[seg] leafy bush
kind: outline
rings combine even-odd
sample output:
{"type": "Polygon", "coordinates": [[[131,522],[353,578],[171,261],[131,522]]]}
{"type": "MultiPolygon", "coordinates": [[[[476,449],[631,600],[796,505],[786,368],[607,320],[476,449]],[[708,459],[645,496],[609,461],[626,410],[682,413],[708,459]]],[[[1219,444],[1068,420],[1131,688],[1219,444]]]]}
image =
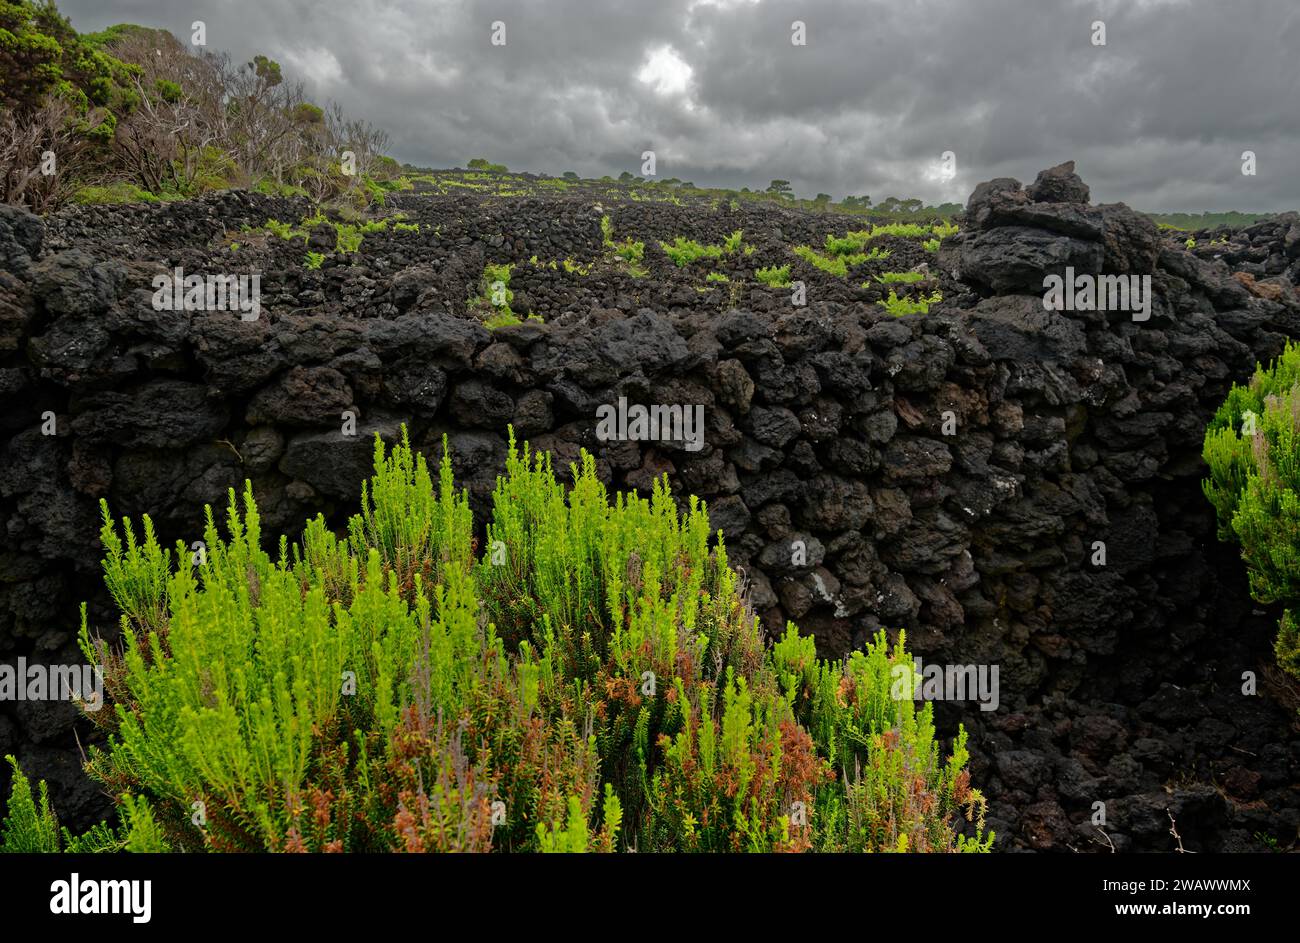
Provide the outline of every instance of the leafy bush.
{"type": "Polygon", "coordinates": [[[943,238],[956,232],[957,227],[948,223],[932,226],[909,223],[890,223],[881,225],[873,225],[869,230],[849,231],[843,237],[827,236],[825,244],[826,252],[833,256],[850,256],[865,252],[867,243],[882,236],[891,236],[903,238],[916,238],[933,235],[937,238],[943,238]]]}
{"type": "MultiPolygon", "coordinates": [[[[892,252],[875,247],[869,252],[837,253],[829,255],[823,255],[810,247],[801,245],[794,247],[793,252],[799,257],[820,270],[841,278],[847,277],[848,269],[866,261],[889,258],[892,252]]],[[[835,242],[834,238],[828,236],[828,244],[835,242]]]]}
{"type": "Polygon", "coordinates": [[[670,244],[661,242],[660,246],[678,268],[684,267],[697,260],[703,258],[715,260],[721,257],[724,252],[723,248],[715,245],[704,245],[692,239],[679,236],[670,244]]]}
{"type": "Polygon", "coordinates": [[[891,315],[902,316],[919,313],[928,313],[930,305],[941,302],[942,294],[936,290],[928,297],[920,297],[913,299],[896,297],[895,291],[891,289],[888,298],[876,303],[886,308],[891,315]]]}
{"type": "Polygon", "coordinates": [[[921,272],[907,271],[909,272],[887,272],[877,276],[873,276],[878,283],[885,284],[901,283],[904,284],[914,283],[925,279],[925,274],[921,272]]]}
{"type": "Polygon", "coordinates": [[[710,271],[705,278],[706,282],[717,283],[725,283],[729,282],[728,276],[723,273],[710,271]]]}
{"type": "Polygon", "coordinates": [[[39,785],[38,796],[33,795],[30,783],[13,756],[6,756],[14,771],[6,817],[0,825],[0,853],[89,853],[125,850],[135,852],[165,852],[169,849],[146,800],[122,794],[119,810],[122,823],[116,831],[101,823],[79,837],[60,827],[49,802],[47,785],[42,781],[39,785]]]}
{"type": "Polygon", "coordinates": [[[790,273],[790,264],[780,266],[773,266],[760,268],[755,271],[755,277],[759,282],[774,288],[787,287],[791,284],[790,273]]]}
{"type": "Polygon", "coordinates": [[[882,225],[873,225],[868,236],[871,239],[886,235],[904,238],[916,238],[931,235],[932,228],[928,226],[908,223],[890,223],[882,225]]]}
{"type": "Polygon", "coordinates": [[[363,231],[359,226],[343,223],[333,223],[336,233],[335,253],[351,253],[359,251],[363,238],[363,231]]]}
{"type": "Polygon", "coordinates": [[[646,275],[646,271],[641,264],[644,259],[644,241],[635,241],[628,237],[620,243],[614,241],[612,221],[608,215],[602,215],[601,222],[602,242],[614,255],[627,263],[627,268],[630,273],[637,276],[646,275]]]}
{"type": "Polygon", "coordinates": [[[284,240],[299,238],[306,242],[308,237],[306,232],[290,224],[269,217],[264,224],[264,228],[270,233],[284,240]]]}
{"type": "Polygon", "coordinates": [[[1248,385],[1234,385],[1207,428],[1202,452],[1211,474],[1203,483],[1204,493],[1216,509],[1219,539],[1239,542],[1248,571],[1250,590],[1255,599],[1264,603],[1280,602],[1284,608],[1275,650],[1279,665],[1292,676],[1300,677],[1300,433],[1296,430],[1300,409],[1300,344],[1292,342],[1267,369],[1260,365],[1248,385]]]}
{"type": "Polygon", "coordinates": [[[306,268],[310,270],[318,270],[323,263],[325,256],[321,253],[309,250],[306,254],[304,263],[306,268]]]}
{"type": "Polygon", "coordinates": [[[828,234],[825,241],[826,253],[830,256],[844,256],[861,254],[868,237],[867,233],[855,233],[851,232],[842,237],[836,237],[828,234]]]}
{"type": "Polygon", "coordinates": [[[484,326],[491,330],[520,322],[518,315],[510,308],[515,294],[509,287],[513,264],[505,263],[497,264],[489,263],[485,267],[479,286],[480,294],[469,301],[470,308],[484,314],[484,326]]]}
{"type": "Polygon", "coordinates": [[[818,269],[841,278],[846,277],[848,266],[859,264],[866,259],[862,253],[846,254],[823,255],[810,247],[801,245],[794,247],[793,251],[797,256],[818,269]]]}
{"type": "MultiPolygon", "coordinates": [[[[92,638],[83,618],[81,644],[88,659],[103,664],[111,709],[94,715],[107,732],[107,748],[92,750],[87,770],[120,800],[127,834],[98,833],[102,847],[162,847],[224,851],[615,851],[988,851],[981,795],[968,784],[964,730],[945,760],[935,738],[931,706],[893,695],[899,676],[917,680],[902,637],[891,650],[882,634],[845,662],[819,660],[813,642],[793,627],[769,650],[701,503],[691,497],[680,512],[663,478],[648,497],[606,493],[592,456],[582,453],[569,491],[554,478],[549,455],[518,448],[511,433],[505,474],[497,479],[481,557],[476,555],[468,495],[455,489],[445,440],[435,479],[404,433],[390,452],[376,436],[373,475],[342,537],[316,517],[298,542],[270,541],[278,556],[266,554],[252,485],[230,497],[224,537],[207,509],[206,558],[195,568],[183,543],[173,556],[159,546],[146,516],[138,540],[125,521],[125,543],[104,506],[105,576],[123,614],[121,651],[92,638]]],[[[5,831],[21,847],[54,851],[52,814],[18,778],[5,831]]]]}

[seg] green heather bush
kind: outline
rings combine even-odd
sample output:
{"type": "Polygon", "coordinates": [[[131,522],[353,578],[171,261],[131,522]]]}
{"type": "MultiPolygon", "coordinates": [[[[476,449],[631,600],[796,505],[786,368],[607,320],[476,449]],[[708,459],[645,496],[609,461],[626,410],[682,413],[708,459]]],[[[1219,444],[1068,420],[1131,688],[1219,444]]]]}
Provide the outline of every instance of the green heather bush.
{"type": "Polygon", "coordinates": [[[336,240],[335,253],[353,253],[359,251],[363,238],[363,230],[355,225],[344,223],[333,223],[336,233],[336,240]]]}
{"type": "Polygon", "coordinates": [[[931,235],[931,227],[923,225],[906,223],[890,223],[883,225],[873,225],[868,238],[872,239],[887,235],[905,238],[916,238],[931,235]]]}
{"type": "Polygon", "coordinates": [[[1279,665],[1292,676],[1300,677],[1300,430],[1300,344],[1292,342],[1267,369],[1260,365],[1248,385],[1234,385],[1207,428],[1202,454],[1211,474],[1203,483],[1204,492],[1217,511],[1219,539],[1238,542],[1247,567],[1250,589],[1255,599],[1264,603],[1281,603],[1284,608],[1275,650],[1279,665]]]}
{"type": "Polygon", "coordinates": [[[660,246],[677,267],[684,267],[701,258],[716,260],[724,254],[723,248],[715,245],[705,245],[693,240],[678,235],[671,244],[660,242],[660,246]]]}
{"type": "Polygon", "coordinates": [[[936,290],[928,297],[920,297],[913,299],[897,297],[895,291],[891,289],[888,298],[877,302],[891,314],[895,316],[902,316],[920,313],[928,313],[930,305],[942,302],[942,294],[936,290]]]}
{"type": "Polygon", "coordinates": [[[879,237],[886,236],[908,238],[935,237],[925,243],[936,242],[958,232],[958,227],[948,222],[939,224],[927,225],[908,223],[892,223],[871,226],[869,230],[849,231],[842,237],[827,235],[825,245],[826,253],[831,256],[851,256],[864,252],[868,242],[879,237]]]}
{"type": "Polygon", "coordinates": [[[761,283],[773,288],[787,287],[791,284],[790,273],[790,264],[780,266],[773,266],[760,268],[755,271],[755,278],[761,283]]]}
{"type": "Polygon", "coordinates": [[[300,238],[306,243],[308,236],[304,230],[295,228],[292,224],[280,221],[269,217],[263,227],[270,233],[284,240],[300,238]]]}
{"type": "Polygon", "coordinates": [[[33,795],[30,783],[12,756],[6,756],[14,771],[6,817],[0,824],[0,853],[90,853],[112,851],[163,852],[169,849],[146,801],[127,794],[121,795],[118,811],[122,823],[116,831],[101,823],[78,837],[60,826],[49,802],[47,785],[42,781],[39,785],[38,797],[33,795]]]}
{"type": "MultiPolygon", "coordinates": [[[[520,323],[520,319],[510,306],[515,294],[509,287],[513,263],[489,264],[485,266],[479,287],[480,294],[470,299],[468,303],[471,309],[479,312],[484,318],[484,326],[490,330],[506,326],[520,323]]],[[[528,318],[542,319],[529,313],[528,318]]]]}
{"type": "Polygon", "coordinates": [[[600,224],[601,228],[603,245],[615,256],[623,260],[627,265],[628,270],[632,275],[641,276],[647,274],[647,270],[643,266],[645,244],[641,241],[635,241],[628,237],[620,243],[614,241],[612,221],[608,215],[602,215],[600,224]]]}
{"type": "MultiPolygon", "coordinates": [[[[100,828],[88,845],[196,851],[988,851],[993,835],[983,835],[984,798],[969,784],[964,730],[945,758],[935,737],[931,705],[891,696],[900,673],[914,672],[902,638],[890,649],[882,633],[846,661],[824,661],[793,626],[769,649],[702,504],[692,496],[679,510],[663,478],[648,498],[607,492],[588,453],[572,469],[572,489],[557,482],[548,456],[510,442],[505,474],[498,478],[482,546],[477,545],[467,493],[455,489],[445,440],[435,479],[404,433],[390,452],[376,437],[374,473],[344,534],[335,534],[318,515],[297,542],[264,538],[250,484],[239,501],[231,490],[224,535],[208,509],[205,560],[194,566],[185,545],[163,551],[146,516],[138,530],[104,515],[105,578],[122,614],[122,645],[112,649],[81,626],[85,656],[103,666],[109,709],[96,713],[108,745],[91,751],[87,770],[120,801],[121,832],[100,828]]],[[[58,850],[54,815],[18,776],[4,838],[20,850],[58,850]]]]}
{"type": "Polygon", "coordinates": [[[868,238],[868,233],[856,233],[850,232],[844,237],[838,237],[827,235],[825,243],[825,249],[828,256],[847,256],[856,255],[861,253],[868,238]]]}
{"type": "MultiPolygon", "coordinates": [[[[800,258],[819,269],[840,278],[847,277],[848,269],[869,260],[885,259],[891,256],[891,251],[875,247],[869,252],[836,253],[824,255],[807,246],[794,246],[792,251],[800,258]]],[[[835,243],[839,246],[834,237],[828,237],[828,245],[835,243]]]]}

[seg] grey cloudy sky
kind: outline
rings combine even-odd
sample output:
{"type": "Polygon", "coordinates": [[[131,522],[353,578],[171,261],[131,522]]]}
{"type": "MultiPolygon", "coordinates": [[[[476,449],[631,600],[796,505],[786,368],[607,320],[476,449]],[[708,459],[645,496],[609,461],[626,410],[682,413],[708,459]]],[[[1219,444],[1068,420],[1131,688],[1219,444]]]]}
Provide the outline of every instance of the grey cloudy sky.
{"type": "Polygon", "coordinates": [[[459,166],[479,155],[521,170],[594,176],[639,171],[642,150],[656,151],[659,175],[707,185],[762,188],[776,176],[791,180],[799,196],[864,194],[963,202],[975,183],[1000,175],[1029,180],[1043,167],[1074,158],[1096,202],[1122,200],[1151,211],[1212,210],[1265,211],[1300,207],[1300,6],[1294,0],[589,0],[61,0],[59,6],[83,32],[124,21],[166,27],[188,42],[192,20],[206,22],[208,46],[244,60],[259,52],[273,57],[320,102],[328,98],[390,132],[394,157],[423,166],[459,166]],[[938,163],[944,150],[956,154],[956,176],[946,180],[938,163]],[[791,44],[792,21],[806,23],[807,46],[791,44]],[[1257,154],[1257,175],[1240,173],[1244,150],[1257,154]],[[506,46],[491,46],[492,23],[506,23],[506,46]],[[1105,22],[1106,46],[1091,44],[1093,21],[1105,22]]]}

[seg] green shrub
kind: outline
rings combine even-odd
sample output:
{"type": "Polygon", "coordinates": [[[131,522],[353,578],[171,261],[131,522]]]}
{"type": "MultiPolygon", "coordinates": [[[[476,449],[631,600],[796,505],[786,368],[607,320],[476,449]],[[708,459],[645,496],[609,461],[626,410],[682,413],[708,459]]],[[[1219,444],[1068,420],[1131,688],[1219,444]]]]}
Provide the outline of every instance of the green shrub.
{"type": "Polygon", "coordinates": [[[1260,365],[1248,385],[1234,385],[1207,428],[1202,453],[1211,474],[1203,483],[1204,493],[1216,509],[1219,538],[1240,543],[1253,597],[1263,603],[1281,603],[1284,609],[1274,650],[1280,666],[1293,676],[1300,677],[1300,627],[1296,621],[1300,604],[1300,434],[1297,430],[1297,418],[1300,414],[1300,345],[1292,341],[1267,369],[1260,365]]]}
{"type": "Polygon", "coordinates": [[[614,242],[612,221],[608,215],[602,215],[601,222],[602,242],[614,255],[627,263],[627,269],[632,275],[640,276],[648,273],[642,265],[644,258],[644,242],[632,240],[629,236],[620,243],[614,242]]]}
{"type": "Polygon", "coordinates": [[[928,226],[909,223],[890,223],[883,225],[873,225],[867,238],[872,239],[887,235],[905,238],[918,238],[932,234],[932,228],[928,226]]]}
{"type": "Polygon", "coordinates": [[[323,263],[325,256],[321,253],[309,250],[306,254],[304,263],[306,268],[312,270],[318,270],[323,263]]]}
{"type": "Polygon", "coordinates": [[[723,248],[715,245],[704,245],[694,240],[679,236],[670,244],[661,242],[660,246],[673,262],[679,267],[684,267],[697,260],[703,258],[716,260],[723,255],[723,248]]]}
{"type": "Polygon", "coordinates": [[[706,276],[706,282],[717,283],[726,283],[730,281],[727,275],[717,272],[709,272],[706,276]]]}
{"type": "Polygon", "coordinates": [[[861,253],[849,255],[835,254],[829,256],[823,255],[810,247],[801,245],[794,247],[793,251],[797,256],[818,269],[841,278],[846,277],[848,266],[858,264],[866,258],[861,253]]]}
{"type": "Polygon", "coordinates": [[[928,313],[930,305],[943,301],[942,296],[937,290],[928,297],[920,297],[913,299],[896,297],[895,291],[891,289],[888,298],[876,303],[886,308],[891,315],[902,316],[919,313],[928,313]]]}
{"type": "MultiPolygon", "coordinates": [[[[987,851],[994,837],[983,833],[983,797],[970,787],[963,731],[945,759],[935,738],[931,705],[892,696],[899,672],[915,672],[902,639],[890,650],[883,633],[845,662],[818,660],[813,641],[793,628],[769,650],[702,503],[691,497],[680,513],[663,478],[648,497],[606,493],[592,456],[583,452],[568,490],[555,479],[549,454],[517,448],[511,433],[504,475],[497,480],[481,556],[476,556],[468,495],[455,489],[446,444],[435,477],[404,434],[390,451],[376,436],[373,475],[342,538],[317,516],[297,543],[272,539],[267,554],[251,485],[230,497],[224,537],[208,508],[204,559],[196,568],[182,542],[173,558],[158,545],[148,518],[123,541],[104,507],[105,574],[124,613],[120,652],[91,637],[83,616],[81,644],[86,657],[103,665],[111,709],[96,713],[108,745],[92,749],[87,771],[119,797],[124,832],[98,831],[100,847],[305,851],[799,851],[987,851]],[[955,832],[961,817],[973,822],[974,839],[955,832]]],[[[17,777],[5,831],[21,849],[55,850],[53,815],[17,777]]]]}
{"type": "Polygon", "coordinates": [[[791,283],[790,274],[790,264],[780,266],[773,266],[760,268],[755,271],[755,278],[761,283],[774,288],[788,287],[791,283]]]}
{"type": "Polygon", "coordinates": [[[267,219],[264,225],[264,227],[268,232],[285,240],[300,238],[306,243],[308,236],[304,230],[293,227],[292,224],[287,223],[274,219],[267,219]]]}
{"type": "Polygon", "coordinates": [[[954,234],[957,230],[957,226],[947,223],[931,226],[909,223],[891,223],[882,225],[873,225],[869,230],[851,231],[846,233],[844,237],[826,236],[825,248],[829,256],[852,256],[866,251],[866,243],[883,236],[892,236],[904,238],[917,238],[933,234],[938,239],[954,234]]]}
{"type": "Polygon", "coordinates": [[[850,232],[844,237],[836,237],[828,234],[825,241],[826,253],[830,256],[839,256],[861,254],[866,242],[869,237],[867,233],[856,233],[850,232]]]}
{"type": "Polygon", "coordinates": [[[333,223],[336,233],[335,253],[351,253],[359,251],[363,238],[363,231],[361,227],[344,223],[333,223]]]}
{"type": "Polygon", "coordinates": [[[925,277],[924,273],[911,271],[907,272],[887,272],[877,276],[873,276],[878,283],[885,284],[901,283],[904,284],[914,283],[923,280],[925,277]]]}
{"type": "Polygon", "coordinates": [[[479,294],[469,300],[470,310],[478,310],[484,317],[485,326],[491,329],[518,323],[519,319],[510,306],[515,294],[509,287],[513,264],[498,264],[488,263],[485,268],[479,284],[479,294]]]}
{"type": "MultiPolygon", "coordinates": [[[[810,247],[801,245],[793,248],[793,252],[799,257],[820,270],[841,278],[847,277],[848,269],[866,261],[889,258],[892,252],[875,247],[868,252],[838,253],[823,255],[810,247]]],[[[832,237],[828,237],[828,244],[836,241],[832,237]]]]}
{"type": "Polygon", "coordinates": [[[50,806],[47,785],[42,781],[39,785],[38,796],[34,796],[29,782],[22,772],[13,756],[4,757],[13,768],[13,777],[6,817],[0,823],[0,850],[12,853],[46,853],[59,852],[61,845],[58,825],[50,806]]]}

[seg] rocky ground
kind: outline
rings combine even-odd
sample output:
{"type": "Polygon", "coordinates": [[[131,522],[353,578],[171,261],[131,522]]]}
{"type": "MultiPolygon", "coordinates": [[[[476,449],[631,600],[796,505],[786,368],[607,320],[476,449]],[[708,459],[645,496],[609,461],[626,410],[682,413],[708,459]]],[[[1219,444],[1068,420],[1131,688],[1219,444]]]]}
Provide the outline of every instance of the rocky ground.
{"type": "MultiPolygon", "coordinates": [[[[1230,387],[1300,334],[1300,222],[1293,213],[1237,231],[1168,234],[1122,204],[1094,206],[1071,166],[1058,167],[1026,187],[1008,179],[982,184],[936,254],[912,236],[873,239],[892,254],[832,275],[791,254],[865,224],[838,213],[793,212],[770,202],[655,201],[630,189],[527,181],[514,194],[429,184],[388,198],[384,213],[405,225],[365,234],[359,252],[335,253],[335,226],[307,226],[302,240],[265,231],[268,218],[296,225],[315,211],[303,201],[231,192],[181,204],[74,208],[42,220],[0,207],[0,657],[74,661],[78,601],[89,600],[91,624],[110,633],[115,621],[99,580],[99,497],[118,514],[151,513],[165,542],[198,539],[204,503],[224,504],[226,490],[252,479],[266,530],[292,533],[319,510],[339,522],[353,509],[370,462],[372,433],[393,437],[401,422],[431,455],[448,434],[459,479],[470,486],[480,520],[504,454],[507,423],[565,464],[586,447],[611,485],[647,490],[658,475],[705,499],[768,629],[794,619],[826,655],[841,655],[879,628],[906,629],[909,645],[928,662],[1000,666],[1000,709],[986,713],[967,701],[939,704],[940,725],[970,729],[973,781],[986,791],[999,847],[1009,850],[1159,851],[1185,848],[1240,851],[1294,846],[1300,826],[1300,758],[1295,694],[1268,669],[1278,612],[1251,603],[1237,552],[1216,542],[1212,509],[1200,493],[1202,430],[1230,387]],[[157,312],[151,304],[153,276],[181,265],[189,273],[260,273],[263,312],[252,322],[226,312],[157,312]],[[623,395],[631,402],[705,405],[705,447],[597,440],[595,410],[623,395]],[[1042,309],[1043,276],[1068,264],[1078,272],[1152,275],[1152,315],[1042,309]],[[479,296],[486,265],[510,263],[515,324],[488,330],[479,296]],[[896,317],[875,303],[888,291],[873,275],[920,271],[898,294],[944,297],[926,313],[896,317]],[[658,246],[680,236],[719,246],[736,229],[744,234],[735,252],[678,267],[658,246]],[[787,265],[807,289],[807,305],[754,278],[759,267],[787,265]],[[639,266],[613,254],[600,219],[609,218],[613,241],[644,240],[639,266]],[[358,415],[358,436],[340,434],[343,412],[358,415]],[[1242,694],[1244,671],[1261,676],[1258,695],[1242,694]],[[57,436],[41,435],[44,411],[57,415],[57,436]],[[793,540],[807,546],[807,563],[791,563],[793,540]],[[1106,565],[1092,563],[1096,540],[1106,544],[1106,565]],[[304,264],[307,251],[326,255],[318,270],[304,264]],[[1101,802],[1107,825],[1091,824],[1101,802]]],[[[108,807],[80,772],[73,713],[66,704],[0,704],[0,748],[49,781],[67,824],[85,826],[108,807]]]]}

